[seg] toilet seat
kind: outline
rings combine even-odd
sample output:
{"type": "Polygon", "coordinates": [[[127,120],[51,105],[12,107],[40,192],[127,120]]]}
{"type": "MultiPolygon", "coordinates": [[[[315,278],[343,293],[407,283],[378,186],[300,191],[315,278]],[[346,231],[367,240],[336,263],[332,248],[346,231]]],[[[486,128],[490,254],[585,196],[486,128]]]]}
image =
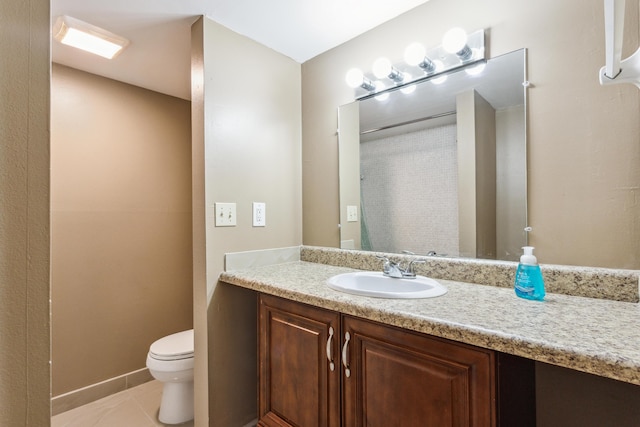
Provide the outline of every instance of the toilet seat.
{"type": "Polygon", "coordinates": [[[154,359],[167,361],[194,358],[194,340],[193,329],[191,329],[164,337],[156,341],[150,346],[149,357],[154,359]]]}

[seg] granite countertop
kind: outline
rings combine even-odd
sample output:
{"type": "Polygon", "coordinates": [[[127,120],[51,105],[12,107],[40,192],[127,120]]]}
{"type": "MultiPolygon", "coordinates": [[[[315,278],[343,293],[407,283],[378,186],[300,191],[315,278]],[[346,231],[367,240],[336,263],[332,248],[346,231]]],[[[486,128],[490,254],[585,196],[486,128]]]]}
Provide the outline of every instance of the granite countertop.
{"type": "Polygon", "coordinates": [[[560,366],[640,385],[640,304],[557,294],[548,294],[543,302],[525,300],[516,297],[512,289],[438,279],[448,290],[447,294],[436,298],[407,300],[374,298],[347,294],[330,289],[324,283],[333,275],[356,270],[351,268],[301,261],[284,263],[221,273],[220,281],[261,292],[379,322],[560,366]]]}

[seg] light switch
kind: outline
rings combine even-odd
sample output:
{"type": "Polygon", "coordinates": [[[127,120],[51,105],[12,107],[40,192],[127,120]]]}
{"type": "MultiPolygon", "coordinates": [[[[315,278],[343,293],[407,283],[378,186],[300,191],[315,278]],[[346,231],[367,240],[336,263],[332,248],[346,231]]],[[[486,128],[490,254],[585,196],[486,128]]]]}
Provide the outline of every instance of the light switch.
{"type": "Polygon", "coordinates": [[[236,203],[215,203],[215,227],[223,227],[236,226],[236,203]]]}

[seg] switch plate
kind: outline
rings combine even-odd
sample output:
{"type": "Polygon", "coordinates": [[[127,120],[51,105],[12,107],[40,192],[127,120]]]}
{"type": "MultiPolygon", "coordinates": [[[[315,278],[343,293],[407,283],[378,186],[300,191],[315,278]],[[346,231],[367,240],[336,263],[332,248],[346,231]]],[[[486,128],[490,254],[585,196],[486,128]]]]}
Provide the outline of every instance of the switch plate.
{"type": "Polygon", "coordinates": [[[347,208],[347,222],[357,222],[358,220],[358,213],[357,206],[355,205],[348,205],[347,208]]]}
{"type": "Polygon", "coordinates": [[[253,202],[253,227],[266,227],[266,203],[262,202],[253,202]]]}
{"type": "Polygon", "coordinates": [[[215,203],[215,227],[223,227],[236,226],[236,217],[236,203],[215,203]]]}

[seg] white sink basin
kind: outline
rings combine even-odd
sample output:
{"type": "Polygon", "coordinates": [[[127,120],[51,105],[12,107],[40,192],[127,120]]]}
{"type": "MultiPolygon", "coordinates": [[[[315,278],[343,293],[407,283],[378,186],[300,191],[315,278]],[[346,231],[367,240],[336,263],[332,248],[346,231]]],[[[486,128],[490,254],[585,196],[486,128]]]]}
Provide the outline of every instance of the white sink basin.
{"type": "Polygon", "coordinates": [[[335,290],[351,294],[383,298],[402,298],[406,299],[429,298],[436,297],[444,294],[448,291],[444,286],[432,279],[422,276],[418,276],[414,279],[401,279],[386,277],[380,272],[353,272],[336,275],[327,280],[327,286],[335,290]]]}

